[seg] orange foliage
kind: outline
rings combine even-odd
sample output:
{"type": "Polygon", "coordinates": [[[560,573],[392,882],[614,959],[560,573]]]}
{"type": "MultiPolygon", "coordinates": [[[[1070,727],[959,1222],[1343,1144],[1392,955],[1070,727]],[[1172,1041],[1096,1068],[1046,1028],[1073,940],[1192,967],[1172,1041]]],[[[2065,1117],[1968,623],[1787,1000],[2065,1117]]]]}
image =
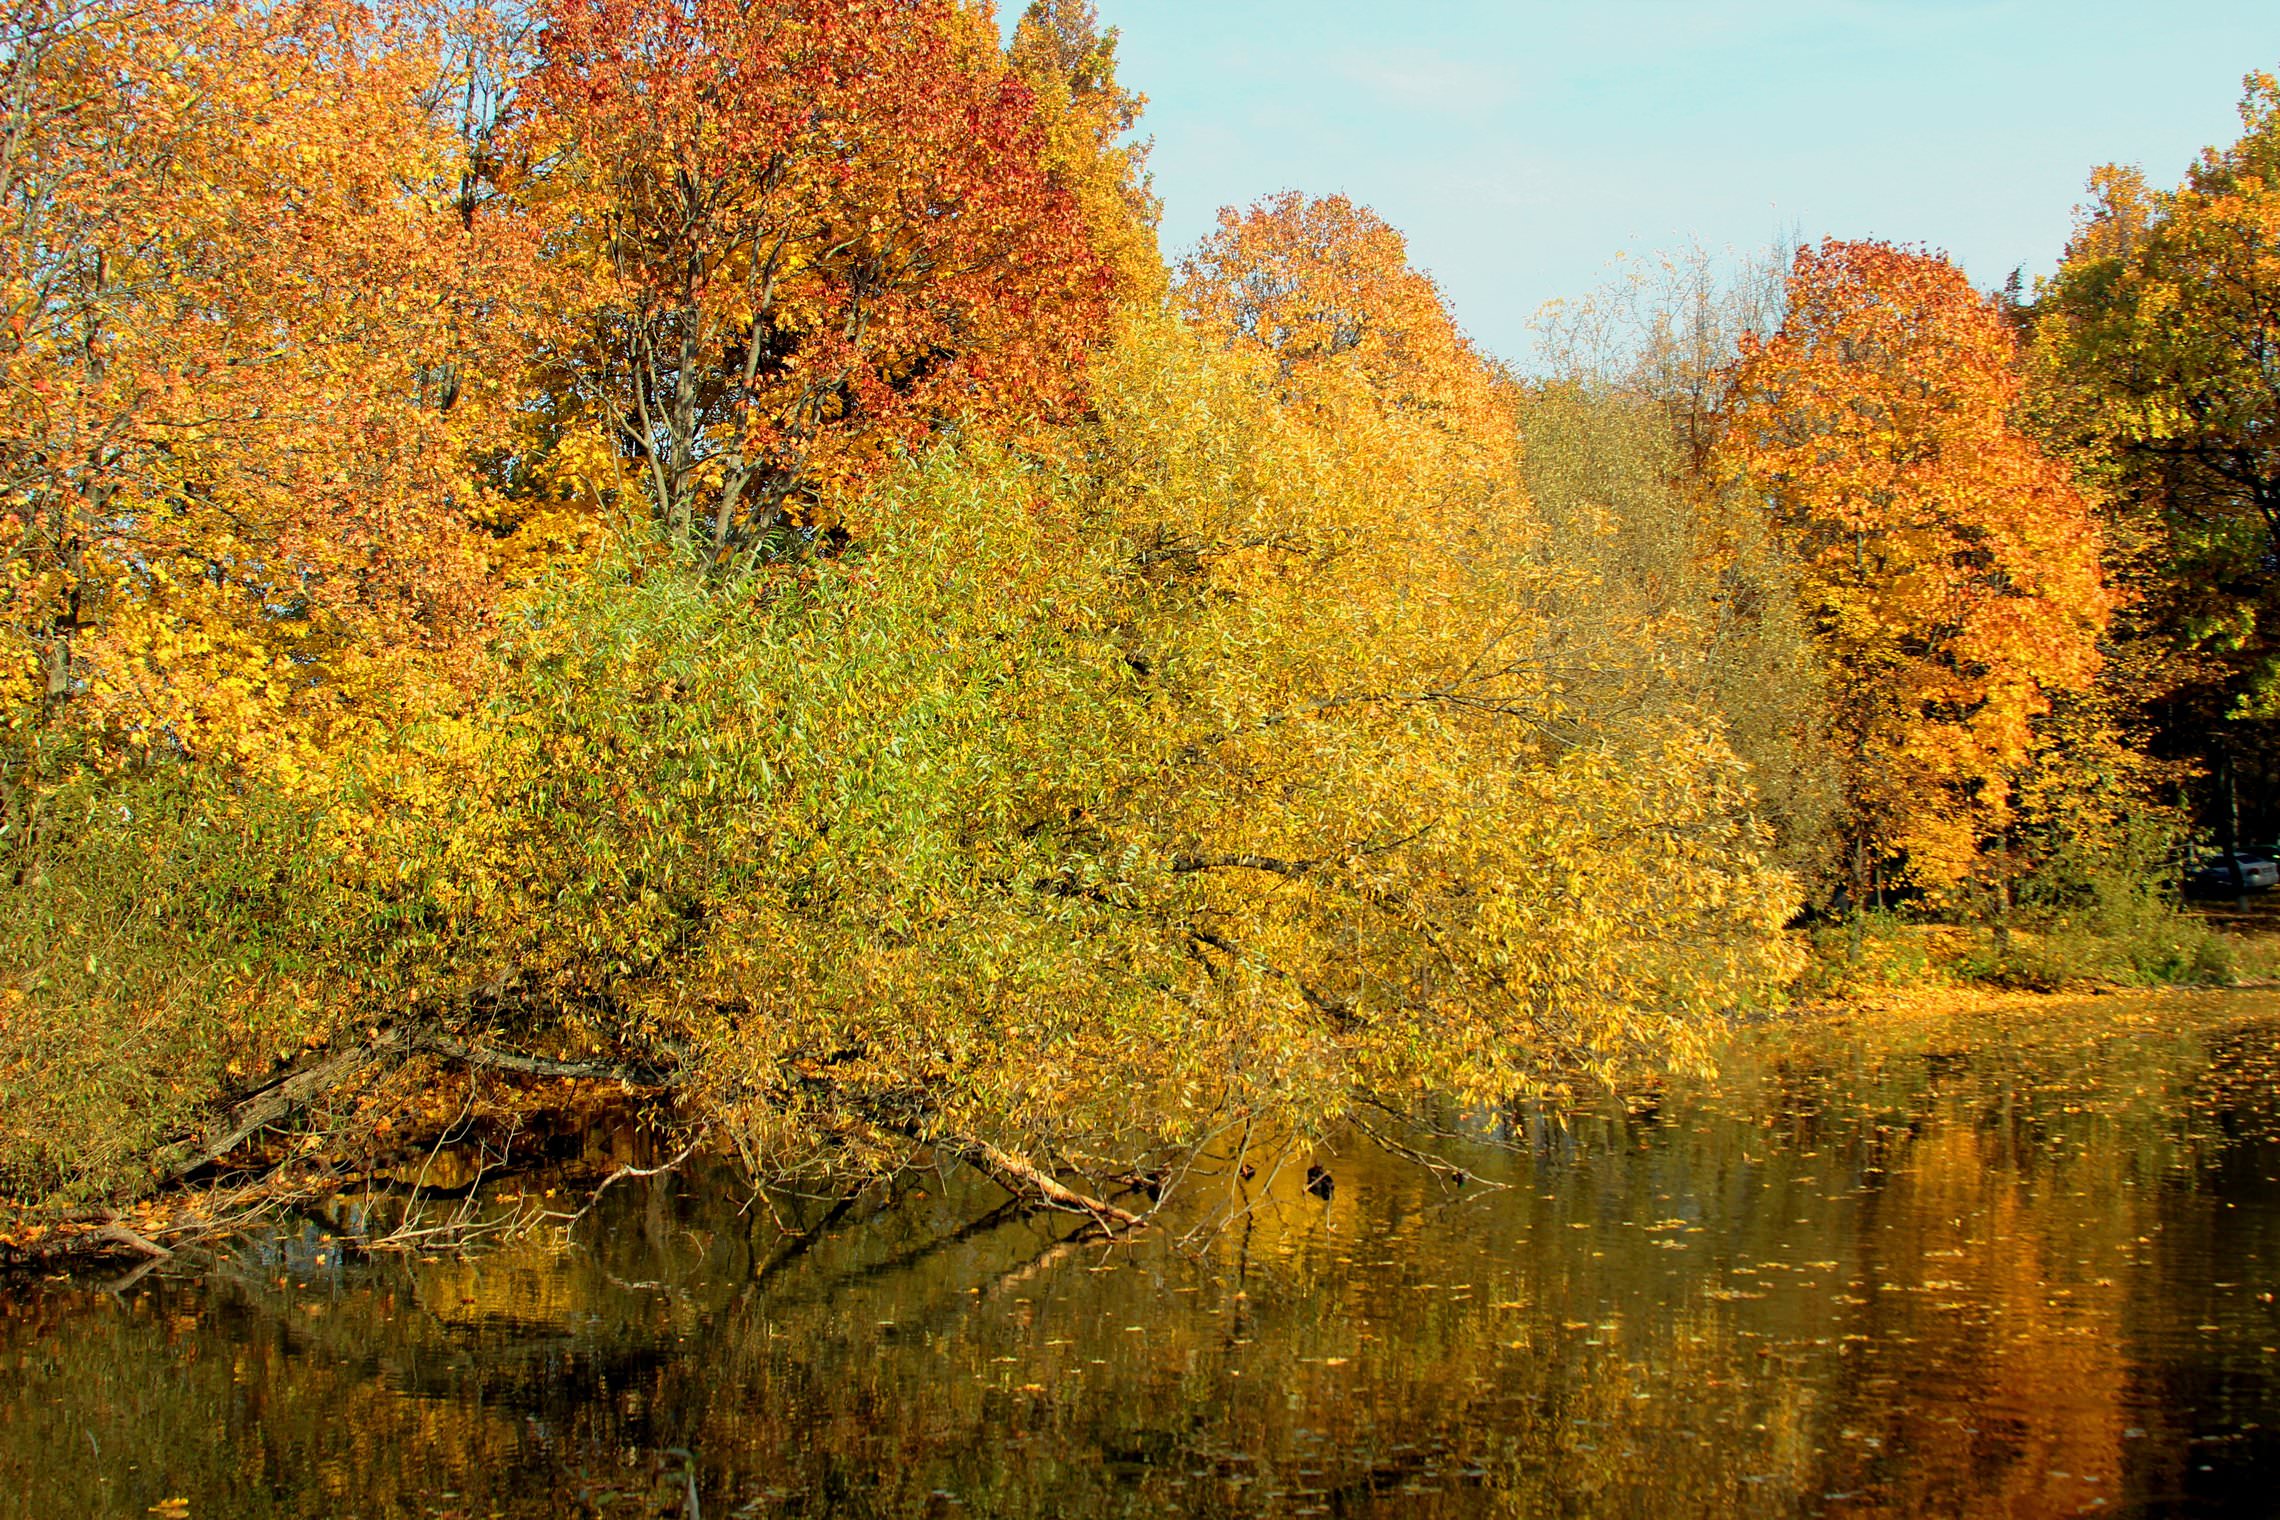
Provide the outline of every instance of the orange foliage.
{"type": "Polygon", "coordinates": [[[18,725],[72,701],[116,740],[197,754],[262,755],[291,772],[378,661],[439,653],[483,629],[490,597],[486,543],[470,526],[482,502],[461,461],[496,428],[500,398],[463,359],[504,315],[494,289],[508,242],[491,213],[456,204],[456,143],[419,103],[436,80],[437,55],[420,36],[388,30],[358,7],[313,0],[258,7],[211,0],[64,7],[33,0],[9,16],[11,84],[33,107],[10,121],[1,206],[0,507],[8,533],[0,615],[12,646],[8,699],[18,725]]]}
{"type": "Polygon", "coordinates": [[[1050,415],[1074,402],[1086,352],[1107,319],[1110,279],[1090,247],[1075,198],[1043,169],[1045,142],[1032,92],[951,0],[560,0],[547,10],[540,65],[522,91],[522,193],[558,226],[553,272],[566,318],[546,383],[564,431],[597,433],[657,518],[720,556],[790,546],[794,529],[815,524],[834,485],[866,477],[885,443],[912,439],[951,415],[1050,415]]]}
{"type": "Polygon", "coordinates": [[[1148,187],[1144,170],[1146,145],[1129,143],[1146,99],[1122,87],[1116,76],[1117,31],[1101,31],[1091,0],[1031,0],[1007,49],[1010,66],[1035,92],[1046,135],[1045,164],[1055,179],[1069,189],[1081,212],[1089,238],[1110,271],[1120,299],[1153,305],[1161,302],[1168,276],[1156,240],[1161,207],[1148,187]]]}
{"type": "Polygon", "coordinates": [[[1377,215],[1341,196],[1310,199],[1289,191],[1242,213],[1223,209],[1218,229],[1183,266],[1176,301],[1181,313],[1228,346],[1263,348],[1275,356],[1286,385],[1316,401],[1343,379],[1357,381],[1392,412],[1508,451],[1514,431],[1511,409],[1496,372],[1456,326],[1433,279],[1410,265],[1405,239],[1377,215]]]}
{"type": "Polygon", "coordinates": [[[1834,730],[1844,752],[1858,889],[1868,854],[1903,858],[1909,879],[1937,892],[1972,876],[1984,845],[2010,822],[2016,781],[2036,751],[2035,723],[2054,693],[2086,689],[2099,667],[2097,641],[2112,611],[2093,515],[2063,466],[2044,454],[2014,421],[2020,393],[2015,337],[2000,312],[1947,260],[1878,243],[1833,241],[1799,252],[1788,283],[1788,316],[1771,340],[1746,343],[1726,452],[1731,467],[1769,502],[1799,558],[1801,596],[1827,667],[1834,730]]]}

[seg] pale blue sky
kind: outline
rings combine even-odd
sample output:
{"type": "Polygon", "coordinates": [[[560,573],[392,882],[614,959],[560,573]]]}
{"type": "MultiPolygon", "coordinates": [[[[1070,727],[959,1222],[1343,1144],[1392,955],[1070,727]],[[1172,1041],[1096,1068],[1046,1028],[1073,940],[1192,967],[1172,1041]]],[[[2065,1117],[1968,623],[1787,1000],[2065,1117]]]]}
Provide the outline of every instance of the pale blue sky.
{"type": "Polygon", "coordinates": [[[1441,279],[1464,325],[1494,354],[1525,363],[1532,317],[1545,301],[1600,285],[1615,254],[1685,246],[1759,248],[1781,234],[1875,236],[1945,248],[1988,288],[2017,266],[2046,273],[2063,241],[2089,169],[2103,161],[2141,162],[2158,182],[2174,183],[2199,147],[2234,136],[2241,74],[2280,66],[2280,0],[1596,0],[1098,0],[1104,22],[1122,30],[1122,78],[1147,94],[1168,254],[1209,231],[1216,209],[1287,188],[1347,192],[1407,232],[1415,260],[1441,279]]]}

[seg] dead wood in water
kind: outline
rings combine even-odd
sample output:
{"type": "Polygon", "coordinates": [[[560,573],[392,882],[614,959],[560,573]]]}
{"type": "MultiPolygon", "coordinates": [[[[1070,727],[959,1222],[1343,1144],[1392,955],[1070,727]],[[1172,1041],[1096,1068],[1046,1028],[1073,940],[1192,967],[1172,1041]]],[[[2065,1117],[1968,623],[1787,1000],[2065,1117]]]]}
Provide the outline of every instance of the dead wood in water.
{"type": "Polygon", "coordinates": [[[1017,1197],[1027,1191],[1060,1211],[1089,1215],[1105,1230],[1135,1228],[1144,1222],[1144,1218],[1112,1204],[1072,1190],[1027,1160],[982,1140],[961,1139],[950,1142],[1017,1197]]]}

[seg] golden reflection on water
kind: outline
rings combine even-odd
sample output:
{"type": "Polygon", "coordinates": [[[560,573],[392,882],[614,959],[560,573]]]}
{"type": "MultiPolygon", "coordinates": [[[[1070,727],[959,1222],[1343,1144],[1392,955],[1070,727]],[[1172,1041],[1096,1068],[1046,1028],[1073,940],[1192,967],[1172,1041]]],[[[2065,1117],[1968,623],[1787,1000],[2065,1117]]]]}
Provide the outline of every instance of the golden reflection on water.
{"type": "Polygon", "coordinates": [[[2280,1271],[2280,999],[2248,995],[2052,1005],[2030,1013],[1763,1029],[1741,1040],[1719,1084],[1559,1122],[1506,1115],[1502,1147],[1448,1152],[1504,1189],[1455,1191],[1360,1144],[1323,1159],[1337,1184],[1323,1201],[1287,1174],[1239,1222],[1186,1253],[1164,1231],[1128,1246],[1070,1243],[1056,1220],[988,1215],[986,1187],[941,1186],[792,1243],[719,1176],[612,1194],[566,1255],[528,1244],[464,1260],[345,1266],[310,1229],[253,1245],[201,1276],[12,1285],[0,1306],[0,1516],[138,1516],[179,1497],[193,1516],[1174,1515],[2034,1516],[2265,1513],[2275,1484],[2280,1271]]]}

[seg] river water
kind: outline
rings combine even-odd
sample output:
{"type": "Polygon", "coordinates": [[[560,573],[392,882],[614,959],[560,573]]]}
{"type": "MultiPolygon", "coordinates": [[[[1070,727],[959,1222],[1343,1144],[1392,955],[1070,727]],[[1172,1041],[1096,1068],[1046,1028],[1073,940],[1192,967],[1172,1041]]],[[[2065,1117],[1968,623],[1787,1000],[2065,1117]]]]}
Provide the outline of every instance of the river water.
{"type": "Polygon", "coordinates": [[[462,1258],[344,1261],[315,1222],[200,1267],[0,1286],[0,1515],[281,1517],[684,1516],[1888,1516],[2263,1515],[2280,1502],[2280,997],[2248,994],[2050,1003],[2025,1012],[1824,1021],[1740,1035],[1720,1079],[1567,1119],[1513,1114],[1494,1143],[1437,1146],[1482,1179],[1460,1188],[1357,1140],[1320,1155],[1330,1196],[1309,1194],[1300,1171],[1195,1183],[1184,1209],[1243,1207],[1235,1222],[1184,1246],[1169,1228],[1127,1244],[1077,1243],[1057,1219],[992,1214],[988,1189],[954,1179],[791,1238],[716,1173],[617,1187],[563,1249],[534,1239],[462,1258]]]}

